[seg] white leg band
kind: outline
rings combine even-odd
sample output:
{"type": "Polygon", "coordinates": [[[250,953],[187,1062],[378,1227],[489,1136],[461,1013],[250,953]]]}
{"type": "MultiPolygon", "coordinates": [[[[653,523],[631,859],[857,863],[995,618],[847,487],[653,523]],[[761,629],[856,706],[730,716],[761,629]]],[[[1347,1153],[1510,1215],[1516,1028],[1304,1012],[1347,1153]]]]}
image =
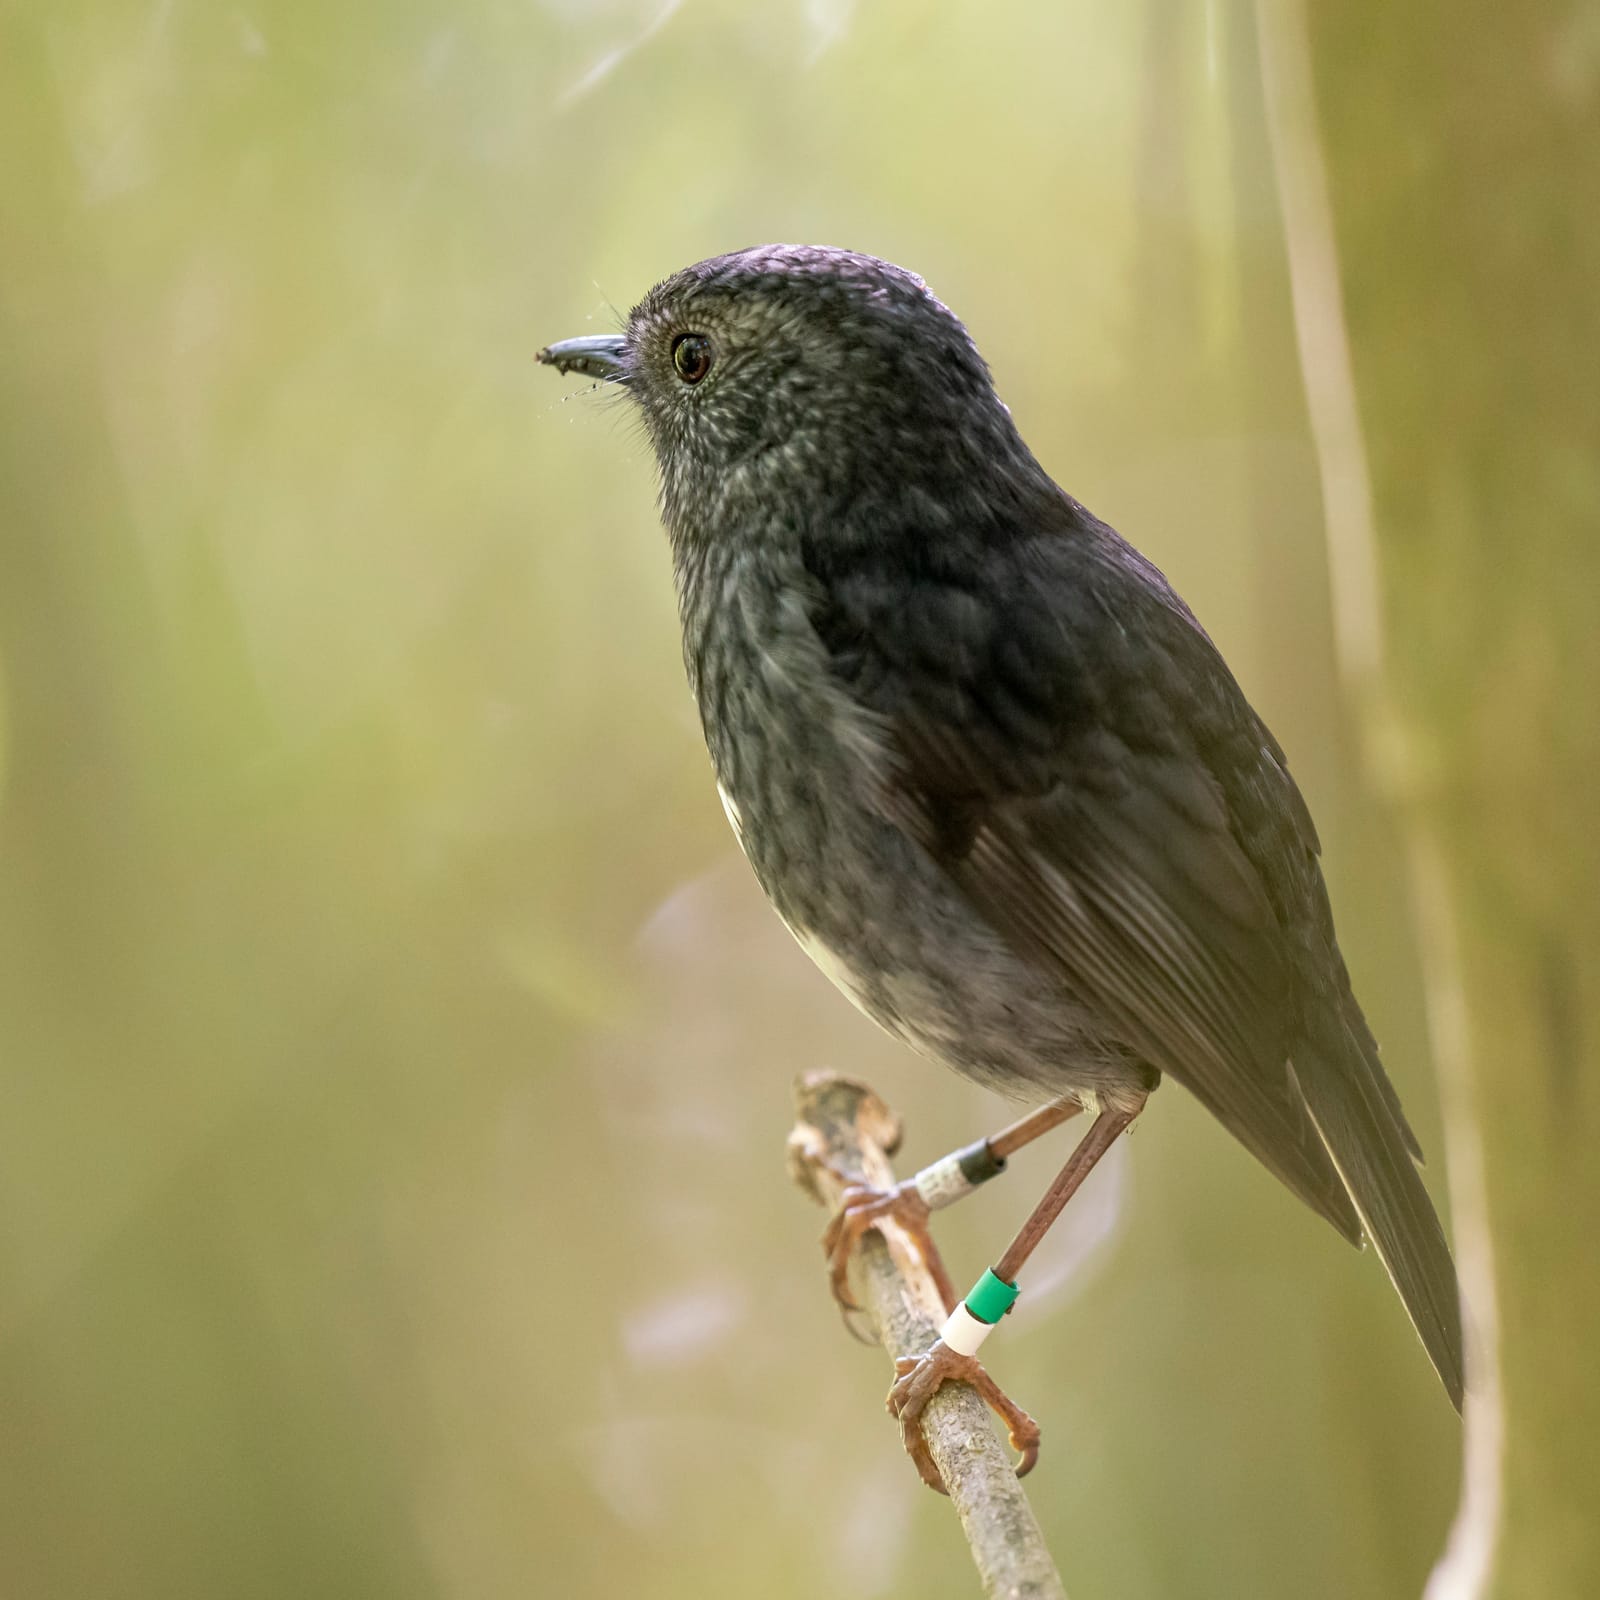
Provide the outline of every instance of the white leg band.
{"type": "Polygon", "coordinates": [[[957,1353],[967,1356],[974,1356],[992,1330],[993,1325],[984,1323],[974,1316],[963,1302],[958,1304],[945,1323],[939,1337],[946,1346],[957,1353]]]}
{"type": "Polygon", "coordinates": [[[951,1204],[973,1191],[975,1187],[962,1169],[959,1151],[942,1159],[916,1173],[913,1180],[918,1193],[931,1210],[938,1210],[951,1204]]]}

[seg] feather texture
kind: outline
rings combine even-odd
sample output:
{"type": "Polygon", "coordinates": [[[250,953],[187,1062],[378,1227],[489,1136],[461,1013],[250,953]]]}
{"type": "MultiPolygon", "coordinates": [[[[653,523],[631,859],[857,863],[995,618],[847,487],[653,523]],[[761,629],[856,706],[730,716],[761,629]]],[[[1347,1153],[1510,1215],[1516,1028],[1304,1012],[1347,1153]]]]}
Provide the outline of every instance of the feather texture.
{"type": "Polygon", "coordinates": [[[853,572],[831,552],[818,625],[839,675],[890,726],[894,757],[877,804],[936,859],[981,916],[1045,975],[1090,1007],[1114,1038],[1194,1094],[1261,1162],[1353,1244],[1370,1236],[1455,1404],[1461,1405],[1462,1365],[1454,1267],[1414,1161],[1419,1154],[1337,951],[1312,820],[1278,746],[1253,712],[1212,643],[1157,570],[1070,500],[1057,530],[1026,541],[982,540],[981,575],[969,582],[949,553],[907,593],[902,562],[893,603],[869,556],[856,555],[853,572]]]}

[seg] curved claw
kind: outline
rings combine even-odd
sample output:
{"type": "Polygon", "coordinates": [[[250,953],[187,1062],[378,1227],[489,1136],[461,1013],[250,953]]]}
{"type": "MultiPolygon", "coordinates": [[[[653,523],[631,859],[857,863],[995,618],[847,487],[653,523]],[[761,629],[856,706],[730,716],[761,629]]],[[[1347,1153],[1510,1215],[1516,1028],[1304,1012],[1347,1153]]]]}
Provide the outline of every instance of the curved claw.
{"type": "Polygon", "coordinates": [[[897,1380],[887,1396],[886,1407],[900,1422],[904,1444],[925,1483],[942,1493],[949,1493],[929,1452],[919,1421],[928,1403],[946,1381],[969,1382],[994,1412],[1005,1422],[1010,1443],[1018,1453],[1015,1471],[1019,1479],[1032,1471],[1038,1460],[1042,1432],[1033,1418],[1008,1397],[974,1357],[961,1355],[937,1340],[922,1356],[896,1359],[897,1380]]]}
{"type": "Polygon", "coordinates": [[[892,1217],[910,1232],[927,1254],[936,1256],[927,1229],[929,1208],[912,1183],[904,1183],[886,1191],[862,1184],[853,1184],[842,1192],[839,1206],[822,1234],[821,1245],[828,1262],[830,1286],[835,1300],[845,1311],[861,1309],[850,1291],[848,1276],[850,1259],[864,1234],[881,1221],[892,1217]]]}
{"type": "Polygon", "coordinates": [[[857,1342],[869,1347],[877,1347],[878,1341],[875,1337],[862,1332],[858,1319],[866,1316],[861,1307],[838,1304],[842,1322],[848,1334],[857,1342]]]}
{"type": "Polygon", "coordinates": [[[900,1422],[903,1446],[915,1465],[924,1484],[937,1492],[948,1496],[949,1491],[936,1464],[933,1459],[920,1425],[921,1413],[933,1391],[912,1404],[907,1384],[927,1357],[900,1357],[894,1362],[897,1379],[886,1400],[886,1410],[900,1422]]]}

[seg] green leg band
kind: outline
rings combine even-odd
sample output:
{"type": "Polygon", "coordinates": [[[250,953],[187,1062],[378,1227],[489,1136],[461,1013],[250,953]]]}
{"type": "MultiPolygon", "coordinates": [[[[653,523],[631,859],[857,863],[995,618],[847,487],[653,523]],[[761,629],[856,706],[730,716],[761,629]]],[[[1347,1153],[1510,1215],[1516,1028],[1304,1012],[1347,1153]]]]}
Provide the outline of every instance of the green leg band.
{"type": "Polygon", "coordinates": [[[998,1277],[992,1268],[986,1270],[983,1276],[966,1297],[965,1304],[974,1317],[992,1326],[1008,1311],[1018,1298],[1019,1290],[1016,1285],[1006,1283],[998,1277]]]}

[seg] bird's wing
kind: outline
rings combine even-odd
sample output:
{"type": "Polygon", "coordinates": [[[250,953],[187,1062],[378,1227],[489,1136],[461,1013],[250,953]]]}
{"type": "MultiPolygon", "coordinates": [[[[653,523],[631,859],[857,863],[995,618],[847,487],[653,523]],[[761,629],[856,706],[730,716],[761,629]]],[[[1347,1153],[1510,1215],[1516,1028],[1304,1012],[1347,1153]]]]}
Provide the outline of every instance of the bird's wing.
{"type": "Polygon", "coordinates": [[[1121,542],[1088,551],[1058,539],[1001,561],[989,553],[981,585],[925,573],[908,585],[903,570],[833,575],[818,628],[841,676],[885,721],[893,748],[877,804],[937,859],[979,912],[1020,952],[1104,1019],[1108,1033],[1193,1092],[1265,1165],[1354,1243],[1362,1226],[1289,1068],[1288,1047],[1295,1021],[1279,906],[1251,849],[1301,850],[1294,820],[1260,790],[1283,776],[1260,728],[1209,641],[1157,574],[1121,542]],[[1245,841],[1241,830],[1255,823],[1282,838],[1245,841]]]}

